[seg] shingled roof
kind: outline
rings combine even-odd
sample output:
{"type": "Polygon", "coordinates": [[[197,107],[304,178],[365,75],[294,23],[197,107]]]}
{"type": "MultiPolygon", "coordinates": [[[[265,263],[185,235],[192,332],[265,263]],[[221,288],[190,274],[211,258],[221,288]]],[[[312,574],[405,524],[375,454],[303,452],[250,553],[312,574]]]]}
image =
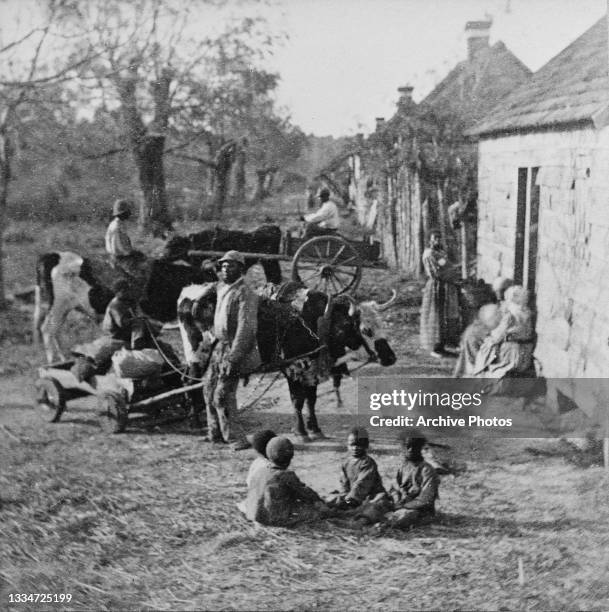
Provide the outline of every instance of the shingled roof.
{"type": "Polygon", "coordinates": [[[607,18],[603,18],[535,73],[529,81],[503,100],[498,107],[489,112],[485,119],[469,131],[470,135],[484,136],[532,131],[540,129],[558,129],[571,126],[589,124],[597,126],[605,125],[609,117],[609,87],[607,49],[607,18]]]}
{"type": "Polygon", "coordinates": [[[460,62],[432,91],[420,104],[432,107],[436,110],[459,114],[467,126],[472,126],[481,119],[506,96],[529,79],[532,73],[513,53],[509,51],[503,42],[497,42],[492,46],[480,49],[473,58],[460,62]]]}

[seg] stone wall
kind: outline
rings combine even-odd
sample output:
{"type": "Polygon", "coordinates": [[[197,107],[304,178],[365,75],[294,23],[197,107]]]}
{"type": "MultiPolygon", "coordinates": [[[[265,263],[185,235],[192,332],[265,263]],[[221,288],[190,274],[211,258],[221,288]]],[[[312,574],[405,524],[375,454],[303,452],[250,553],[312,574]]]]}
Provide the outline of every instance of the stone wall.
{"type": "Polygon", "coordinates": [[[514,270],[518,167],[540,167],[537,182],[540,188],[539,237],[536,288],[538,317],[537,322],[538,344],[536,353],[546,377],[609,377],[609,186],[609,129],[598,130],[588,129],[512,136],[481,140],[479,147],[479,178],[478,275],[489,280],[500,274],[512,277],[514,270]]]}

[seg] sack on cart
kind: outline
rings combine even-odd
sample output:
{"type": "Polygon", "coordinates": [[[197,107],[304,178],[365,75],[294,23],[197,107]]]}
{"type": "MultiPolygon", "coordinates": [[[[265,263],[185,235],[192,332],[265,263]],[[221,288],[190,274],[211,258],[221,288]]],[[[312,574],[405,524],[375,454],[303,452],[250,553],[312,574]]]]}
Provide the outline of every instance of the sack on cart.
{"type": "Polygon", "coordinates": [[[75,358],[82,357],[91,362],[95,367],[95,373],[104,373],[111,365],[111,358],[114,353],[124,347],[125,343],[120,340],[114,339],[108,336],[102,336],[91,342],[74,346],[71,351],[75,358]]]}
{"type": "Polygon", "coordinates": [[[159,352],[155,349],[129,350],[124,348],[113,354],[112,361],[115,374],[122,378],[132,378],[136,379],[149,377],[159,375],[165,362],[159,352]]]}

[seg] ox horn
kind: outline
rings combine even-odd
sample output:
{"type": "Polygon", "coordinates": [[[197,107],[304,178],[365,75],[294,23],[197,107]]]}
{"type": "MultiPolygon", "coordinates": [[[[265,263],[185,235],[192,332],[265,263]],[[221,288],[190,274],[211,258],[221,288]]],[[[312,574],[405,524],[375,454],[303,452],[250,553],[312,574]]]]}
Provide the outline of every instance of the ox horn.
{"type": "Polygon", "coordinates": [[[327,303],[324,310],[323,316],[324,318],[328,318],[330,314],[333,300],[331,295],[327,293],[327,303]]]}
{"type": "Polygon", "coordinates": [[[397,291],[394,289],[392,289],[392,296],[387,302],[380,304],[376,302],[374,302],[376,308],[381,312],[386,310],[393,306],[397,300],[397,291]]]}

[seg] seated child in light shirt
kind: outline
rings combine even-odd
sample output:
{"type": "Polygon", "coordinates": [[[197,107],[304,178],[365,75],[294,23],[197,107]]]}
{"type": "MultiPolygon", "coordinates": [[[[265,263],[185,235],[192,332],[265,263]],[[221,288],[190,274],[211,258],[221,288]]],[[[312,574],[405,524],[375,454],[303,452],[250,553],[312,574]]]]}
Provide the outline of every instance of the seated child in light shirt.
{"type": "Polygon", "coordinates": [[[251,443],[258,456],[254,460],[251,465],[246,479],[246,483],[249,487],[254,476],[258,470],[265,467],[268,463],[268,459],[266,453],[266,446],[270,440],[276,437],[276,434],[270,430],[263,430],[255,433],[249,440],[251,443]]]}
{"type": "Polygon", "coordinates": [[[282,437],[273,437],[265,447],[269,462],[255,471],[249,484],[247,497],[243,505],[246,517],[250,520],[269,526],[292,526],[298,523],[318,520],[324,516],[327,508],[317,493],[300,481],[294,472],[288,469],[294,453],[293,445],[289,439],[282,437]]]}

